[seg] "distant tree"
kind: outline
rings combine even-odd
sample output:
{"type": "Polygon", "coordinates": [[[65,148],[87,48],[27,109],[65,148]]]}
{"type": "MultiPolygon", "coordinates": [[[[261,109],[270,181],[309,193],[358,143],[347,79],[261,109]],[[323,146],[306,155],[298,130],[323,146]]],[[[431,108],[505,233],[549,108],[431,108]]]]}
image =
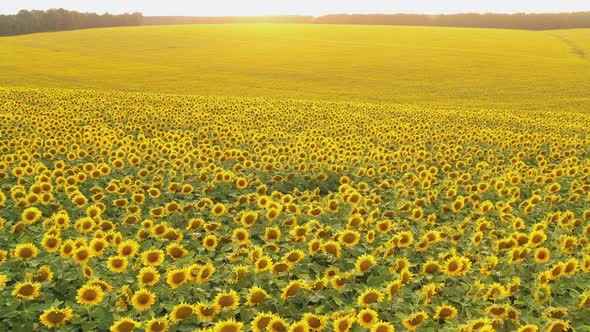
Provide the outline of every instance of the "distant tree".
{"type": "Polygon", "coordinates": [[[357,14],[348,15],[344,14],[329,15],[318,17],[314,20],[314,23],[326,24],[352,24],[375,25],[403,25],[457,27],[490,28],[519,29],[536,30],[564,29],[579,28],[590,28],[590,12],[575,12],[573,13],[537,14],[527,14],[523,13],[511,14],[493,14],[489,13],[483,14],[474,13],[460,14],[431,15],[413,14],[369,14],[365,15],[357,14]]]}
{"type": "Polygon", "coordinates": [[[30,11],[26,10],[21,10],[15,15],[0,15],[0,35],[5,36],[41,32],[68,30],[105,27],[120,26],[137,26],[142,24],[143,16],[141,13],[137,12],[130,14],[114,15],[108,14],[99,15],[95,13],[81,13],[60,8],[58,9],[50,9],[46,11],[34,10],[30,11]]]}

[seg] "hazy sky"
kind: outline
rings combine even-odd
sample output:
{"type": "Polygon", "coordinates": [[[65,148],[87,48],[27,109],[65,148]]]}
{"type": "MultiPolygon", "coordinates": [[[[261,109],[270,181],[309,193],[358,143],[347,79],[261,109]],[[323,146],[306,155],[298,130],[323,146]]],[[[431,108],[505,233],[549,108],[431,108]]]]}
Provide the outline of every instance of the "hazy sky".
{"type": "Polygon", "coordinates": [[[13,14],[22,9],[37,9],[62,8],[86,12],[96,12],[100,13],[109,12],[113,14],[138,11],[148,15],[221,16],[228,15],[283,15],[288,14],[311,15],[322,15],[332,13],[448,13],[471,12],[500,12],[504,13],[525,12],[553,12],[590,11],[590,0],[0,0],[0,13],[7,14],[13,14]]]}

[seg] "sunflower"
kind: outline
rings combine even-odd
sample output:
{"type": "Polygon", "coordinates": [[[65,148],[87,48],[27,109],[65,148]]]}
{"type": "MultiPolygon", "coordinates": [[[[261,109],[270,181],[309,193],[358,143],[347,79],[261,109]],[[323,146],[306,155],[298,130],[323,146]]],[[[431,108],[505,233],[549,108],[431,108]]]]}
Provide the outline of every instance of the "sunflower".
{"type": "Polygon", "coordinates": [[[276,220],[280,215],[281,211],[281,208],[279,208],[273,207],[268,209],[266,214],[265,215],[266,219],[270,222],[272,222],[276,220]]]}
{"type": "Polygon", "coordinates": [[[363,254],[357,258],[355,265],[357,273],[359,274],[363,274],[373,266],[376,264],[376,260],[374,256],[370,254],[363,254]]]}
{"type": "Polygon", "coordinates": [[[103,301],[103,293],[102,289],[98,286],[94,285],[83,285],[77,292],[76,300],[78,304],[93,306],[103,301]]]}
{"type": "Polygon", "coordinates": [[[265,230],[265,238],[264,236],[265,241],[279,241],[281,237],[281,230],[277,227],[266,227],[265,230]]]}
{"type": "Polygon", "coordinates": [[[306,321],[305,320],[301,320],[301,321],[294,323],[289,326],[289,328],[288,332],[307,332],[309,331],[309,327],[306,321]]]}
{"type": "Polygon", "coordinates": [[[138,311],[145,311],[150,309],[152,305],[156,303],[156,298],[155,294],[145,289],[140,289],[134,293],[131,299],[131,302],[134,308],[138,311]]]}
{"type": "Polygon", "coordinates": [[[118,251],[118,255],[123,257],[130,258],[134,257],[137,253],[139,249],[139,245],[136,241],[132,240],[125,240],[119,244],[117,249],[118,251]]]}
{"type": "Polygon", "coordinates": [[[507,307],[504,305],[490,305],[492,306],[488,306],[485,310],[486,313],[495,318],[504,318],[507,314],[507,307]]]}
{"type": "Polygon", "coordinates": [[[40,295],[41,284],[38,282],[18,282],[15,286],[12,292],[12,296],[20,298],[29,300],[33,300],[40,295]]]}
{"type": "Polygon", "coordinates": [[[211,305],[200,302],[196,305],[195,310],[196,308],[196,313],[201,321],[209,321],[213,320],[214,317],[221,312],[221,308],[219,305],[215,304],[211,305]]]}
{"type": "MultiPolygon", "coordinates": [[[[583,256],[582,267],[582,271],[587,273],[590,272],[590,255],[585,255],[583,256]]],[[[0,254],[0,265],[2,260],[0,254]]]]}
{"type": "Polygon", "coordinates": [[[361,293],[362,294],[358,297],[358,301],[359,306],[365,307],[369,307],[372,304],[381,302],[384,298],[384,294],[380,291],[376,289],[372,288],[370,288],[361,293]]]}
{"type": "Polygon", "coordinates": [[[569,277],[573,276],[577,271],[578,273],[579,266],[579,262],[578,260],[574,258],[569,258],[564,264],[563,275],[569,277]]]}
{"type": "Polygon", "coordinates": [[[354,322],[354,317],[346,316],[342,317],[340,317],[334,320],[333,324],[333,328],[334,332],[346,332],[350,331],[352,326],[354,322]]]}
{"type": "Polygon", "coordinates": [[[442,270],[444,273],[450,276],[461,276],[462,274],[462,268],[463,264],[460,257],[454,256],[445,261],[442,270]]]}
{"type": "Polygon", "coordinates": [[[408,330],[410,331],[414,331],[422,324],[428,319],[428,315],[425,311],[421,311],[416,313],[412,314],[402,321],[402,325],[408,330]]]}
{"type": "Polygon", "coordinates": [[[231,310],[234,309],[238,308],[238,307],[240,303],[240,298],[237,292],[233,290],[229,291],[231,292],[223,293],[218,293],[215,298],[214,302],[222,309],[226,308],[231,310]]]}
{"type": "Polygon", "coordinates": [[[540,264],[545,263],[550,260],[551,255],[549,249],[548,249],[544,247],[540,247],[535,250],[534,257],[535,262],[540,264]]]}
{"type": "Polygon", "coordinates": [[[538,332],[539,330],[538,326],[532,324],[528,324],[520,327],[517,331],[518,332],[538,332]]]}
{"type": "Polygon", "coordinates": [[[182,321],[190,318],[195,312],[195,306],[184,303],[181,303],[173,307],[172,311],[169,316],[171,321],[175,323],[178,323],[182,321]]]}
{"type": "Polygon", "coordinates": [[[243,327],[243,323],[235,321],[234,319],[227,319],[229,320],[220,321],[215,324],[213,330],[215,332],[241,332],[243,327]]]}
{"type": "Polygon", "coordinates": [[[184,269],[170,269],[167,273],[166,277],[166,281],[169,286],[173,289],[176,289],[183,285],[184,283],[188,281],[188,274],[186,270],[184,269]]]}
{"type": "Polygon", "coordinates": [[[50,281],[53,280],[54,275],[49,265],[45,265],[41,267],[40,267],[37,272],[33,277],[32,275],[31,281],[38,282],[50,281]]]}
{"type": "Polygon", "coordinates": [[[339,242],[347,247],[353,247],[358,244],[358,243],[360,239],[360,235],[358,232],[351,230],[346,230],[339,234],[338,239],[339,242]]]}
{"type": "Polygon", "coordinates": [[[88,217],[84,217],[75,222],[74,228],[79,232],[82,233],[89,233],[96,227],[96,223],[92,218],[88,217]]]}
{"type": "Polygon", "coordinates": [[[281,295],[281,299],[285,300],[285,302],[288,298],[293,296],[297,294],[301,289],[305,289],[306,285],[302,282],[299,280],[292,280],[287,286],[283,288],[281,295]]]}
{"type": "Polygon", "coordinates": [[[2,265],[7,259],[8,252],[5,250],[0,250],[0,265],[2,265]]]}
{"type": "Polygon", "coordinates": [[[128,261],[126,257],[122,256],[113,256],[108,259],[107,264],[108,269],[113,272],[117,273],[121,273],[125,271],[128,265],[128,261]]]}
{"type": "Polygon", "coordinates": [[[549,279],[551,280],[555,280],[562,276],[564,269],[564,264],[560,262],[555,264],[549,270],[549,279]]]}
{"type": "Polygon", "coordinates": [[[34,244],[30,243],[23,243],[25,244],[20,244],[15,247],[13,256],[16,258],[20,260],[30,260],[38,255],[38,250],[37,248],[34,244]]]}
{"type": "Polygon", "coordinates": [[[322,249],[325,254],[334,256],[335,258],[339,258],[340,254],[341,248],[339,243],[335,241],[328,241],[324,243],[323,244],[322,249]]]}
{"type": "Polygon", "coordinates": [[[397,279],[399,280],[395,280],[388,283],[386,289],[386,293],[388,297],[388,300],[392,300],[394,296],[398,294],[403,285],[404,285],[402,279],[397,279]]]}
{"type": "Polygon", "coordinates": [[[324,289],[328,284],[328,278],[326,277],[321,277],[323,278],[319,278],[314,281],[310,282],[310,284],[306,287],[309,289],[313,291],[318,291],[324,289]]]}
{"type": "Polygon", "coordinates": [[[265,255],[263,255],[255,262],[256,272],[263,272],[268,270],[272,268],[272,262],[271,258],[265,255]]]}
{"type": "Polygon", "coordinates": [[[91,250],[92,254],[92,256],[102,256],[105,250],[109,245],[108,241],[104,239],[100,238],[93,238],[91,241],[89,246],[91,250]]]}
{"type": "Polygon", "coordinates": [[[254,286],[256,287],[252,287],[249,291],[248,300],[247,299],[246,305],[251,306],[255,306],[263,302],[267,299],[271,298],[271,297],[264,289],[254,286]]]}
{"type": "Polygon", "coordinates": [[[397,242],[397,246],[401,248],[406,248],[410,246],[414,243],[414,237],[412,233],[408,231],[404,232],[400,232],[395,238],[397,242]]]}
{"type": "Polygon", "coordinates": [[[257,221],[258,217],[258,213],[253,211],[247,211],[249,212],[242,213],[240,217],[240,223],[245,227],[251,227],[257,221]]]}
{"type": "Polygon", "coordinates": [[[489,286],[488,291],[482,296],[486,300],[501,299],[505,297],[506,293],[506,291],[502,284],[496,283],[494,283],[489,286]]]}
{"type": "Polygon", "coordinates": [[[357,315],[357,320],[361,327],[365,328],[369,328],[375,323],[378,321],[378,314],[375,310],[368,308],[363,308],[357,315]]]}
{"type": "Polygon", "coordinates": [[[571,325],[569,321],[563,320],[553,320],[555,321],[550,321],[549,325],[546,330],[546,331],[551,332],[561,332],[570,331],[571,327],[571,325]]]}
{"type": "Polygon", "coordinates": [[[107,282],[100,279],[93,279],[89,281],[88,280],[87,285],[96,286],[100,287],[102,291],[106,292],[108,291],[112,291],[113,289],[113,287],[108,283],[107,282]]]}
{"type": "Polygon", "coordinates": [[[225,205],[221,203],[216,203],[211,209],[211,214],[216,217],[219,217],[223,215],[227,212],[227,209],[225,205]]]}
{"type": "Polygon", "coordinates": [[[84,246],[78,248],[73,251],[73,257],[75,262],[81,265],[86,265],[90,259],[91,257],[91,252],[88,247],[84,246]]]}
{"type": "Polygon", "coordinates": [[[60,251],[60,256],[63,258],[67,258],[71,257],[74,251],[75,247],[75,243],[73,240],[69,239],[62,243],[60,251]]]}
{"type": "Polygon", "coordinates": [[[153,286],[153,285],[157,284],[160,279],[160,275],[157,270],[153,268],[148,266],[149,267],[145,267],[140,270],[137,276],[138,281],[141,287],[153,286]]]}
{"type": "Polygon", "coordinates": [[[208,250],[215,250],[218,244],[218,240],[216,236],[211,234],[212,235],[208,235],[203,239],[202,243],[204,247],[208,250]]]}
{"type": "Polygon", "coordinates": [[[271,319],[266,328],[268,332],[287,332],[288,330],[288,326],[284,319],[276,316],[271,319]]]}
{"type": "Polygon", "coordinates": [[[341,291],[349,279],[351,275],[352,274],[347,273],[340,275],[336,276],[331,280],[331,284],[334,289],[338,291],[341,291]]]}
{"type": "Polygon", "coordinates": [[[42,217],[42,213],[38,208],[34,207],[29,207],[24,210],[21,215],[22,222],[26,224],[32,224],[38,221],[42,217]]]}
{"type": "Polygon", "coordinates": [[[321,249],[322,249],[322,240],[316,239],[312,240],[311,240],[308,245],[308,251],[310,256],[315,256],[316,253],[321,249]]]}
{"type": "Polygon", "coordinates": [[[304,314],[303,318],[307,323],[310,331],[315,332],[319,332],[323,330],[326,326],[328,317],[322,315],[322,316],[310,313],[305,313],[307,314],[304,314]]]}
{"type": "Polygon", "coordinates": [[[578,304],[578,308],[582,309],[587,307],[590,306],[590,292],[588,291],[585,292],[580,295],[580,300],[578,304]]]}
{"type": "MultiPolygon", "coordinates": [[[[256,315],[256,316],[252,321],[251,323],[252,331],[257,332],[265,331],[271,320],[272,320],[277,317],[275,314],[261,312],[256,315]]],[[[303,331],[307,332],[307,330],[303,331]]]]}
{"type": "Polygon", "coordinates": [[[287,272],[291,270],[291,265],[287,263],[283,262],[279,262],[272,265],[271,270],[273,273],[278,274],[287,272]]]}
{"type": "Polygon", "coordinates": [[[199,229],[205,222],[202,218],[193,218],[188,221],[188,224],[186,228],[184,229],[187,231],[195,231],[199,229]]]}
{"type": "Polygon", "coordinates": [[[129,318],[124,317],[117,320],[111,325],[110,330],[112,332],[130,332],[134,330],[135,328],[139,328],[141,326],[140,322],[134,320],[130,318],[129,318]]]}
{"type": "Polygon", "coordinates": [[[429,274],[433,274],[439,272],[441,269],[441,267],[439,263],[435,261],[431,260],[429,260],[425,262],[422,268],[420,273],[423,275],[429,274]]]}
{"type": "Polygon", "coordinates": [[[305,255],[303,251],[301,250],[291,250],[291,251],[287,253],[284,257],[284,260],[288,262],[289,264],[294,265],[301,261],[304,257],[305,255]]]}
{"type": "Polygon", "coordinates": [[[61,309],[56,308],[52,307],[47,309],[40,315],[39,319],[42,324],[48,328],[52,328],[61,326],[67,324],[72,319],[73,315],[73,310],[68,307],[61,309]]]}
{"type": "Polygon", "coordinates": [[[61,240],[59,236],[53,235],[45,235],[42,240],[41,246],[48,252],[55,252],[59,249],[61,244],[61,240]]]}
{"type": "Polygon", "coordinates": [[[6,275],[2,274],[0,274],[0,289],[6,287],[6,285],[8,278],[6,275]]]}
{"type": "Polygon", "coordinates": [[[248,243],[249,235],[249,233],[247,229],[245,228],[237,228],[233,230],[232,236],[236,241],[239,244],[244,244],[248,243]]]}
{"type": "Polygon", "coordinates": [[[168,331],[169,325],[168,319],[164,317],[165,318],[156,318],[154,317],[147,322],[146,325],[145,331],[148,332],[164,332],[168,331]]]}
{"type": "Polygon", "coordinates": [[[162,264],[164,260],[164,253],[162,250],[156,249],[152,249],[154,250],[147,250],[143,252],[142,252],[141,256],[143,264],[143,265],[148,266],[158,266],[162,264]]]}
{"type": "Polygon", "coordinates": [[[198,284],[202,284],[211,278],[216,270],[215,266],[211,263],[207,263],[207,264],[201,267],[198,274],[197,275],[196,280],[198,284]]]}
{"type": "Polygon", "coordinates": [[[394,332],[395,330],[393,325],[389,323],[382,321],[378,321],[371,326],[371,328],[370,332],[394,332]]]}
{"type": "Polygon", "coordinates": [[[457,316],[458,311],[455,307],[448,305],[442,305],[437,307],[435,313],[433,317],[433,319],[438,320],[448,320],[452,319],[457,316]]]}
{"type": "Polygon", "coordinates": [[[176,260],[185,256],[188,252],[183,246],[177,243],[172,243],[167,246],[166,249],[167,254],[173,259],[176,260]]]}

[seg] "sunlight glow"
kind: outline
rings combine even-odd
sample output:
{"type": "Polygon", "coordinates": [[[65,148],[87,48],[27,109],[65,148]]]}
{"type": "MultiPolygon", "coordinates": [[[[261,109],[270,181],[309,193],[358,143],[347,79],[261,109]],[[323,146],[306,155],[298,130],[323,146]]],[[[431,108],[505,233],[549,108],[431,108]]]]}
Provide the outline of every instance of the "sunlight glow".
{"type": "Polygon", "coordinates": [[[164,1],[144,0],[3,0],[0,9],[1,14],[13,14],[22,9],[36,9],[63,8],[76,11],[101,13],[108,12],[114,14],[139,11],[148,16],[251,16],[274,15],[311,15],[316,16],[339,13],[424,13],[429,14],[448,13],[483,12],[513,13],[518,12],[561,12],[584,11],[590,10],[590,2],[586,0],[563,0],[559,1],[549,0],[431,0],[295,0],[171,0],[164,1]]]}

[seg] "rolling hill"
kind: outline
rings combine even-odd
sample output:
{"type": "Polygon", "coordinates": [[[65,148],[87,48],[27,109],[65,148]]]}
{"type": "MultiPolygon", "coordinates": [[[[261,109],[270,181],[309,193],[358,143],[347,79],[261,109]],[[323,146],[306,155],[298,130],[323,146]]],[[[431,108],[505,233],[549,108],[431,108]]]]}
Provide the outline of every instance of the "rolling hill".
{"type": "Polygon", "coordinates": [[[114,28],[27,35],[0,39],[0,85],[9,86],[99,89],[201,95],[246,96],[346,101],[359,101],[463,106],[467,107],[583,111],[590,110],[590,42],[588,30],[531,31],[432,27],[357,26],[332,25],[186,25],[114,28]]]}

